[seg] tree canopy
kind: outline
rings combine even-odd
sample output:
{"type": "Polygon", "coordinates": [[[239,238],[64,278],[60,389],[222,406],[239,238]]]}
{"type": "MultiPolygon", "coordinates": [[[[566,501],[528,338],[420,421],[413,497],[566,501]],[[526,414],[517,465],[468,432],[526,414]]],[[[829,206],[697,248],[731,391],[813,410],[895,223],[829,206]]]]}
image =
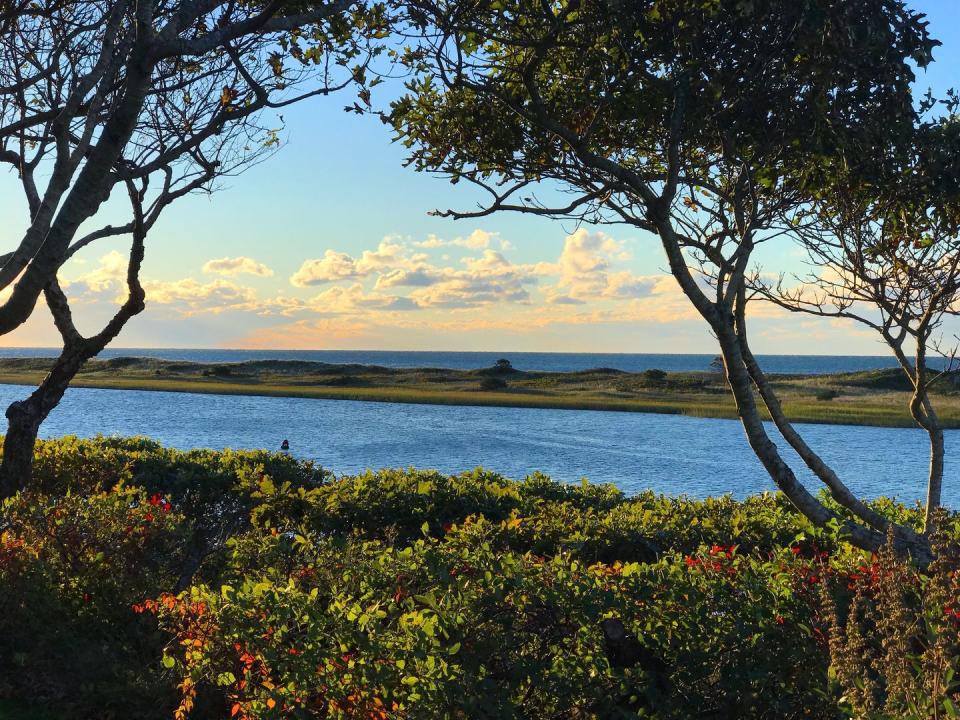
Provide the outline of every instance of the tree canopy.
{"type": "MultiPolygon", "coordinates": [[[[784,437],[856,520],[846,526],[854,542],[876,549],[888,524],[867,509],[802,439],[783,414],[751,352],[746,332],[747,279],[756,245],[784,232],[782,218],[829,192],[839,177],[852,176],[863,186],[875,185],[909,148],[923,108],[913,105],[914,67],[928,64],[938,43],[929,35],[925,19],[898,0],[803,0],[793,3],[757,0],[602,1],[538,3],[525,0],[495,0],[466,4],[422,0],[412,3],[408,19],[426,39],[408,50],[405,59],[416,75],[386,117],[410,150],[409,162],[418,169],[477,184],[489,193],[489,202],[472,212],[446,211],[456,218],[509,210],[602,223],[624,223],[654,233],[662,243],[673,277],[718,338],[726,371],[749,442],[775,482],[806,515],[823,524],[839,518],[804,488],[769,436],[753,393],[755,387],[784,437]],[[570,196],[557,202],[555,192],[543,193],[544,184],[570,196]]],[[[908,528],[897,528],[901,542],[915,548],[924,546],[908,528]]]]}
{"type": "Polygon", "coordinates": [[[165,208],[186,194],[215,190],[218,179],[241,171],[270,154],[281,142],[282,120],[264,113],[357,84],[363,98],[366,69],[386,32],[383,6],[346,0],[245,2],[219,0],[40,0],[6,5],[0,17],[0,161],[17,173],[28,209],[19,242],[0,258],[0,334],[9,333],[29,319],[42,293],[63,339],[63,351],[52,373],[30,399],[10,406],[0,487],[6,495],[29,476],[29,462],[38,425],[57,401],[83,361],[99,352],[143,306],[144,294],[138,278],[147,235],[165,208]],[[57,283],[57,272],[75,253],[107,237],[132,237],[127,283],[130,297],[107,326],[86,338],[75,327],[68,298],[57,283]],[[129,220],[118,224],[102,218],[104,204],[117,188],[130,201],[129,220]]]}

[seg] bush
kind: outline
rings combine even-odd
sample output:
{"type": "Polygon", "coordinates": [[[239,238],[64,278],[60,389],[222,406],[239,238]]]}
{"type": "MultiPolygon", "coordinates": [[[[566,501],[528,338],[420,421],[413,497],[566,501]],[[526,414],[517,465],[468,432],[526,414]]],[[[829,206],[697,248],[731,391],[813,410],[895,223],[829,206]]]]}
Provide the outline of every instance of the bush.
{"type": "Polygon", "coordinates": [[[960,706],[960,683],[954,677],[960,666],[960,550],[955,541],[941,533],[933,542],[938,556],[927,573],[921,574],[895,552],[891,534],[885,548],[869,562],[847,567],[833,574],[834,592],[822,592],[823,614],[829,620],[831,670],[830,677],[848,712],[855,717],[909,718],[915,720],[942,717],[955,717],[960,706]],[[838,603],[836,594],[842,594],[842,602],[838,603]]]}
{"type": "Polygon", "coordinates": [[[479,386],[480,390],[485,391],[493,391],[506,389],[508,387],[508,383],[500,377],[486,377],[481,380],[479,386]]]}
{"type": "Polygon", "coordinates": [[[660,369],[649,369],[644,371],[643,375],[646,380],[656,382],[663,382],[667,377],[667,372],[660,369]]]}
{"type": "MultiPolygon", "coordinates": [[[[451,476],[434,471],[386,470],[337,479],[309,463],[264,452],[173,451],[141,438],[39,442],[34,486],[4,503],[0,535],[0,698],[31,708],[49,707],[51,718],[357,718],[687,718],[695,706],[707,717],[831,718],[856,709],[853,689],[872,681],[881,707],[895,687],[910,686],[915,702],[950,700],[931,683],[957,664],[951,645],[936,640],[939,674],[881,665],[894,622],[867,622],[839,637],[833,616],[849,626],[853,575],[895,578],[908,610],[865,590],[857,601],[876,618],[908,619],[910,654],[930,637],[956,642],[957,562],[929,581],[903,561],[879,559],[884,571],[874,574],[871,558],[840,544],[831,531],[815,529],[779,495],[697,500],[644,493],[630,498],[608,485],[563,485],[537,473],[518,483],[482,469],[451,476]],[[863,673],[847,662],[849,642],[869,644],[863,673]]],[[[920,512],[886,501],[874,504],[879,512],[916,523],[920,512]]],[[[933,655],[919,653],[916,668],[927,668],[933,655]]],[[[955,537],[957,516],[940,522],[955,537]]]]}
{"type": "Polygon", "coordinates": [[[815,395],[816,399],[820,401],[830,401],[840,396],[840,392],[833,388],[825,388],[817,391],[815,395]]]}

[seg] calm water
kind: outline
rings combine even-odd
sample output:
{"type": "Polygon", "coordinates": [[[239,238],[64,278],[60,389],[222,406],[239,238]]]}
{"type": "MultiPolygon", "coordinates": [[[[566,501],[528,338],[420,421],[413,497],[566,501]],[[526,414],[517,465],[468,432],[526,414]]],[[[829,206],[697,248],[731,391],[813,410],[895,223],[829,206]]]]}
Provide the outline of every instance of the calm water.
{"type": "MultiPolygon", "coordinates": [[[[612,482],[629,493],[651,488],[662,493],[701,496],[731,492],[737,498],[773,487],[748,447],[737,421],[633,413],[441,406],[87,389],[71,389],[42,428],[43,436],[111,434],[151,436],[164,444],[184,449],[196,447],[276,448],[286,436],[296,456],[311,458],[337,473],[352,473],[369,468],[412,466],[456,472],[482,465],[516,479],[538,469],[559,480],[574,482],[585,476],[596,482],[612,482]]],[[[894,495],[907,502],[923,496],[927,452],[922,433],[914,430],[804,424],[803,433],[855,491],[867,496],[894,495]]],[[[944,503],[960,508],[960,489],[953,457],[949,457],[944,503]]],[[[26,386],[0,386],[0,407],[30,392],[26,386]]],[[[947,456],[957,456],[957,431],[948,431],[947,456]]],[[[811,489],[818,486],[807,476],[811,489]]]]}
{"type": "MultiPolygon", "coordinates": [[[[707,371],[714,354],[613,354],[559,353],[364,351],[312,351],[108,348],[99,357],[140,356],[199,362],[232,362],[274,359],[316,361],[320,362],[369,364],[390,367],[436,367],[462,369],[489,367],[500,357],[507,357],[516,368],[524,370],[555,371],[575,371],[606,367],[635,373],[654,368],[670,371],[707,371]]],[[[894,358],[887,356],[769,355],[760,355],[759,360],[768,373],[812,374],[846,372],[895,366],[894,358]]],[[[2,348],[0,354],[4,357],[37,357],[56,356],[56,351],[49,348],[2,348]]]]}

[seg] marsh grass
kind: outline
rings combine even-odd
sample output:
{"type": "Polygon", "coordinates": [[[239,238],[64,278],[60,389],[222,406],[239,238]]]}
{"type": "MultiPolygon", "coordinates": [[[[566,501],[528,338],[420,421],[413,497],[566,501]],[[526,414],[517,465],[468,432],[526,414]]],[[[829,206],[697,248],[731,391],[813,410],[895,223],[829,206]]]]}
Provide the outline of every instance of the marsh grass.
{"type": "MultiPolygon", "coordinates": [[[[485,406],[678,414],[696,417],[736,419],[738,413],[721,377],[715,373],[668,373],[653,380],[644,373],[629,373],[607,369],[562,373],[525,372],[512,370],[504,376],[509,388],[480,391],[480,383],[489,376],[489,370],[400,369],[355,365],[338,365],[301,361],[259,361],[226,365],[166,361],[147,358],[114,358],[88,363],[72,384],[76,387],[133,390],[247,395],[465,406],[485,406]]],[[[794,422],[899,427],[914,426],[907,408],[908,396],[895,369],[835,375],[805,376],[773,376],[787,414],[794,422]],[[837,396],[828,403],[817,398],[826,387],[837,390],[837,396]]],[[[40,382],[50,362],[44,359],[0,359],[0,384],[30,385],[40,382]]],[[[960,394],[945,382],[933,396],[946,428],[960,428],[960,394]]]]}

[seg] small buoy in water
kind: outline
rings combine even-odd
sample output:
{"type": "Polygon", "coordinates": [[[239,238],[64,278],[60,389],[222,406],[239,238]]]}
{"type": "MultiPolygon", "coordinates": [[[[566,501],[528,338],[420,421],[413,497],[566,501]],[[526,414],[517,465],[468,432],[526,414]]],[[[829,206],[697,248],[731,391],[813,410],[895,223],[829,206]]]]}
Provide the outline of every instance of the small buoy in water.
{"type": "Polygon", "coordinates": [[[289,441],[286,439],[284,439],[281,444],[280,449],[282,453],[289,453],[290,446],[289,445],[289,441]]]}

